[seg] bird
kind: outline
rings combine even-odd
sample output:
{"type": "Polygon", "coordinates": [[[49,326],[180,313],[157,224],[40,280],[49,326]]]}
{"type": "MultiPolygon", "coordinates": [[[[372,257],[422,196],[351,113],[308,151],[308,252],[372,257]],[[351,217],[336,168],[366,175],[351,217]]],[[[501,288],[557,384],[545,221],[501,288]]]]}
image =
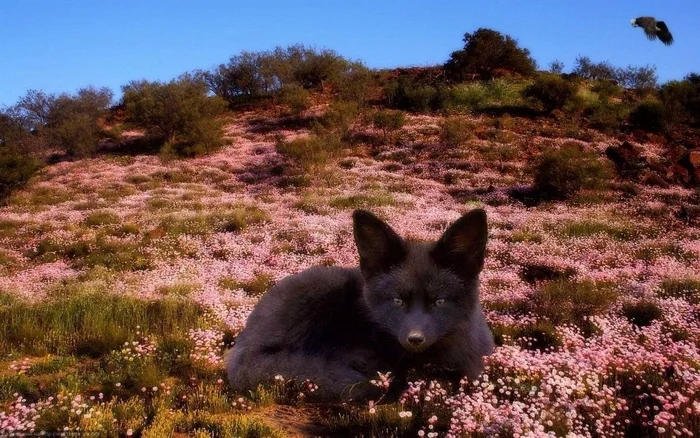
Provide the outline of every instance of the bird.
{"type": "Polygon", "coordinates": [[[667,46],[672,44],[674,40],[672,35],[666,25],[663,21],[658,21],[653,17],[639,17],[635,19],[631,19],[631,23],[633,27],[642,27],[649,40],[655,40],[657,37],[667,46]]]}

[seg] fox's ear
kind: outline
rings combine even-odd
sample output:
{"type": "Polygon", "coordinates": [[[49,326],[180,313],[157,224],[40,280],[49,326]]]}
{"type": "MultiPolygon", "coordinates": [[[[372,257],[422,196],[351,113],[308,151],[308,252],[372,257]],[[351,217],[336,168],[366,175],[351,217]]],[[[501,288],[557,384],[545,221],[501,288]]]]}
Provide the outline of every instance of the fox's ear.
{"type": "Polygon", "coordinates": [[[371,213],[363,210],[355,210],[353,214],[353,225],[354,237],[360,257],[360,267],[363,274],[368,278],[388,270],[403,261],[406,255],[406,249],[403,241],[394,231],[391,227],[371,213]]]}
{"type": "Polygon", "coordinates": [[[476,209],[465,214],[451,225],[443,234],[432,251],[431,256],[438,264],[465,278],[469,278],[478,274],[483,269],[488,232],[486,212],[482,209],[476,209]]]}

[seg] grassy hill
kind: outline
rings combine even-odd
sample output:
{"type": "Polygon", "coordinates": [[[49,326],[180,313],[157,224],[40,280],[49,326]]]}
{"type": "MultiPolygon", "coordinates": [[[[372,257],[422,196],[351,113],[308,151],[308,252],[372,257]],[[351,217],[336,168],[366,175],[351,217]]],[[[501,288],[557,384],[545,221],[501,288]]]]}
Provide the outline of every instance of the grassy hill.
{"type": "MultiPolygon", "coordinates": [[[[51,141],[62,122],[44,125],[41,132],[2,137],[8,154],[45,163],[10,189],[0,210],[0,431],[77,431],[114,436],[507,436],[549,432],[559,436],[690,436],[700,430],[700,259],[698,130],[683,110],[664,100],[664,88],[631,89],[600,80],[537,73],[484,80],[446,81],[440,68],[371,72],[359,99],[331,80],[244,99],[237,93],[225,108],[206,114],[206,129],[221,130],[221,141],[210,141],[199,122],[174,128],[167,137],[148,124],[148,108],[123,102],[119,107],[97,111],[98,142],[87,152],[64,151],[51,141]],[[481,278],[481,298],[498,346],[478,381],[464,382],[461,389],[416,378],[400,404],[321,406],[303,402],[313,385],[281,379],[251,394],[235,394],[228,388],[221,360],[259,297],[277,280],[313,265],[357,265],[350,215],[354,208],[367,208],[384,218],[400,233],[416,239],[436,239],[447,224],[476,205],[488,211],[490,232],[486,266],[481,278]],[[48,145],[28,155],[9,148],[42,140],[48,145]],[[568,89],[550,99],[529,86],[543,80],[545,91],[568,89]]],[[[181,102],[209,100],[204,92],[174,101],[168,113],[174,119],[181,102]]],[[[171,96],[154,84],[131,84],[137,94],[152,86],[153,96],[171,96]]]]}

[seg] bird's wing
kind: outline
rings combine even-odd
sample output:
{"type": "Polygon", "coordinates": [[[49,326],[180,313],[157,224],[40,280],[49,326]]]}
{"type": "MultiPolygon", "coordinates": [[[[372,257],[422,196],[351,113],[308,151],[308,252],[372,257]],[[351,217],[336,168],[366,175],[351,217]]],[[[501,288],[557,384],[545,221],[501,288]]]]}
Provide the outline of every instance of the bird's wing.
{"type": "Polygon", "coordinates": [[[655,23],[658,30],[655,35],[666,45],[670,45],[673,43],[673,39],[672,35],[663,21],[659,21],[655,23]]]}

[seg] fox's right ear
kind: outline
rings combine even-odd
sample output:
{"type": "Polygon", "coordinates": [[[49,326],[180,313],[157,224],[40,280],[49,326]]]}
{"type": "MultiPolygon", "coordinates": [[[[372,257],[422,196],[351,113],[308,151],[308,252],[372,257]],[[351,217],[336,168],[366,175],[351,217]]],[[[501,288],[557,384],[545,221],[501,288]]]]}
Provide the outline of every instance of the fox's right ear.
{"type": "Polygon", "coordinates": [[[362,210],[355,210],[353,214],[353,231],[360,258],[360,267],[363,274],[368,278],[388,270],[403,261],[406,255],[406,249],[403,241],[390,226],[368,211],[362,210]]]}

